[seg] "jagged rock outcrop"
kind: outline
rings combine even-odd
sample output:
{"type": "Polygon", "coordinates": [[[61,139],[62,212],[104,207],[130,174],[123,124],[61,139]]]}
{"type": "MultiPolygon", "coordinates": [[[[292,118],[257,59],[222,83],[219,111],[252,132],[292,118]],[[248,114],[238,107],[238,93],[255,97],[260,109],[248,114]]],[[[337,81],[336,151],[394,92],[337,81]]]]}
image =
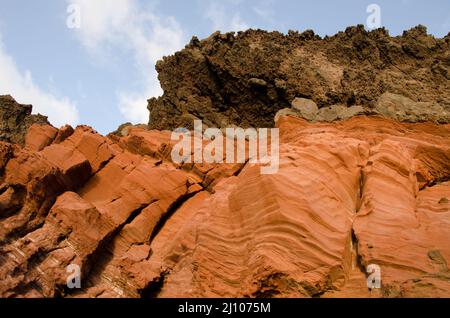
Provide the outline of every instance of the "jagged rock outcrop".
{"type": "Polygon", "coordinates": [[[150,131],[140,128],[130,128],[126,136],[103,137],[87,126],[80,126],[75,129],[65,126],[58,130],[50,126],[33,125],[29,130],[24,147],[0,141],[0,265],[0,296],[51,297],[75,292],[66,288],[67,266],[74,264],[81,267],[84,290],[74,294],[86,296],[106,295],[137,296],[143,295],[154,278],[161,274],[140,266],[151,254],[150,241],[167,219],[180,205],[198,192],[210,191],[219,180],[237,173],[244,164],[213,165],[201,164],[173,164],[170,155],[172,144],[169,132],[150,131]]]}
{"type": "MultiPolygon", "coordinates": [[[[390,38],[384,29],[367,33],[360,27],[353,27],[330,38],[320,39],[311,32],[282,34],[251,30],[237,35],[216,33],[202,42],[195,39],[182,51],[157,64],[164,96],[149,101],[151,116],[150,126],[125,124],[106,137],[87,126],[53,128],[43,117],[30,115],[31,107],[18,105],[11,97],[1,97],[0,183],[0,297],[450,297],[450,211],[449,36],[439,40],[427,35],[423,27],[414,28],[400,37],[390,38]],[[280,136],[278,173],[262,175],[260,164],[252,162],[248,150],[241,163],[175,162],[171,156],[177,141],[172,140],[170,129],[178,126],[191,127],[195,118],[202,119],[205,126],[277,126],[280,136]],[[380,286],[373,288],[367,281],[373,267],[379,268],[380,286]],[[67,284],[75,268],[79,268],[81,287],[67,284]]],[[[212,145],[209,139],[194,139],[191,151],[212,145]]]]}
{"type": "Polygon", "coordinates": [[[40,115],[32,115],[32,106],[19,104],[9,95],[0,95],[0,141],[15,143],[23,145],[25,141],[24,138],[29,128],[34,124],[49,125],[47,117],[40,115]]]}
{"type": "Polygon", "coordinates": [[[130,127],[125,136],[103,137],[89,127],[80,126],[73,130],[66,126],[55,132],[50,126],[36,126],[27,134],[25,147],[0,142],[1,183],[0,192],[0,296],[5,297],[224,297],[397,297],[450,296],[450,280],[447,262],[450,258],[448,239],[450,235],[450,126],[430,123],[402,124],[377,116],[357,116],[345,121],[330,123],[311,123],[293,116],[281,116],[277,123],[281,134],[279,173],[263,176],[257,164],[174,164],[169,153],[174,145],[169,132],[130,127]],[[366,266],[375,264],[381,267],[382,289],[369,291],[366,282],[366,266]],[[67,267],[74,264],[81,267],[81,289],[67,288],[67,267]]]}
{"type": "Polygon", "coordinates": [[[385,93],[400,95],[417,103],[409,111],[382,107],[381,113],[394,118],[407,121],[424,121],[429,119],[419,115],[427,112],[426,108],[433,104],[434,110],[443,110],[447,113],[434,113],[433,119],[442,122],[450,122],[450,36],[440,39],[427,34],[425,26],[418,26],[397,37],[390,37],[386,30],[380,29],[369,32],[365,31],[363,26],[356,26],[322,39],[311,31],[300,33],[292,31],[287,35],[277,32],[269,32],[258,30],[224,34],[216,33],[201,41],[194,37],[186,48],[158,62],[156,66],[164,93],[163,97],[150,99],[148,105],[150,112],[149,127],[156,129],[172,129],[178,127],[192,127],[192,119],[199,118],[210,127],[227,127],[233,125],[244,127],[274,127],[273,118],[279,110],[290,107],[295,98],[309,98],[321,108],[337,105],[341,107],[358,106],[370,111],[374,110],[380,97],[385,93]]]}

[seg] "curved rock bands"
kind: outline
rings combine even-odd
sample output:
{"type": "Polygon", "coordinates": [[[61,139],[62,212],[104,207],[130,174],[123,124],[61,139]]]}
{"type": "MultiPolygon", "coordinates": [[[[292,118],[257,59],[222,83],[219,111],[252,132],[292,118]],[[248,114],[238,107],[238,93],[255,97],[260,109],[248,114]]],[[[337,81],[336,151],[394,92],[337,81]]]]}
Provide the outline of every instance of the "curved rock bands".
{"type": "Polygon", "coordinates": [[[151,289],[151,283],[159,278],[161,273],[144,270],[141,263],[149,258],[151,252],[149,243],[183,202],[205,189],[211,191],[216,183],[221,179],[238,173],[244,164],[210,165],[201,164],[189,165],[176,165],[171,162],[170,153],[174,143],[167,132],[149,131],[139,128],[130,128],[128,135],[121,138],[111,134],[107,139],[86,126],[79,126],[75,130],[68,126],[58,129],[45,125],[32,125],[24,139],[24,147],[7,143],[0,143],[1,182],[0,191],[0,261],[3,265],[0,273],[5,283],[0,285],[0,294],[4,296],[43,296],[50,297],[59,295],[86,296],[141,296],[151,289]],[[83,290],[71,290],[66,287],[67,266],[76,264],[81,267],[83,290]]]}
{"type": "Polygon", "coordinates": [[[427,123],[400,123],[377,116],[357,116],[344,121],[331,123],[314,123],[291,116],[280,116],[277,122],[280,132],[280,168],[277,174],[263,175],[256,164],[223,165],[175,164],[169,159],[173,143],[168,132],[129,127],[125,136],[102,136],[86,126],[56,130],[49,126],[32,126],[23,146],[0,142],[0,295],[4,297],[302,297],[395,297],[450,296],[448,263],[450,252],[447,242],[450,236],[450,126],[427,123]],[[368,290],[366,267],[372,264],[380,266],[382,283],[380,290],[368,290]],[[80,265],[82,289],[71,289],[66,285],[69,265],[80,265]]]}
{"type": "Polygon", "coordinates": [[[215,188],[215,193],[202,200],[198,199],[180,209],[166,225],[152,243],[153,254],[149,260],[155,268],[164,268],[166,280],[159,293],[159,297],[277,297],[322,296],[326,297],[431,296],[449,296],[447,261],[449,257],[447,243],[450,232],[445,224],[437,230],[429,226],[449,223],[448,183],[438,184],[421,191],[423,180],[416,180],[418,171],[427,178],[426,183],[432,185],[437,171],[447,173],[450,166],[449,129],[429,124],[401,124],[378,117],[356,117],[345,122],[329,124],[312,124],[290,117],[282,117],[279,123],[282,139],[280,172],[275,175],[260,175],[255,167],[247,165],[239,176],[223,180],[215,188]],[[365,270],[370,263],[380,266],[383,284],[380,291],[368,289],[365,270]],[[430,154],[425,161],[422,154],[423,146],[439,155],[430,154]],[[434,198],[428,198],[435,191],[434,198]]]}
{"type": "MultiPolygon", "coordinates": [[[[339,158],[315,147],[307,149],[298,149],[299,157],[291,159],[287,157],[296,150],[288,149],[281,156],[281,173],[274,175],[260,175],[258,167],[248,166],[239,176],[227,179],[214,188],[216,193],[197,207],[198,220],[193,228],[184,226],[177,234],[173,250],[161,255],[155,253],[149,260],[160,258],[172,269],[160,294],[164,296],[184,297],[189,296],[207,297],[275,295],[280,294],[295,296],[303,290],[304,296],[316,295],[329,284],[337,284],[336,280],[343,280],[348,260],[344,258],[346,243],[351,226],[351,218],[356,198],[344,190],[348,186],[354,186],[353,194],[358,186],[359,169],[356,165],[344,168],[339,158]],[[264,290],[261,285],[273,275],[280,278],[273,281],[274,285],[292,283],[282,291],[277,288],[264,290]],[[328,183],[324,178],[331,167],[336,168],[334,177],[328,183]],[[326,273],[333,271],[336,281],[328,281],[326,273]],[[185,269],[186,264],[199,264],[198,269],[185,269]],[[178,246],[188,248],[181,256],[178,246]],[[319,165],[313,166],[313,153],[319,165]],[[313,168],[305,174],[305,167],[313,168]],[[181,257],[176,263],[172,264],[173,260],[181,257]]],[[[181,217],[185,209],[180,209],[175,217],[181,217]]],[[[158,235],[153,244],[158,244],[158,235]]],[[[164,237],[164,228],[160,235],[164,237]]]]}

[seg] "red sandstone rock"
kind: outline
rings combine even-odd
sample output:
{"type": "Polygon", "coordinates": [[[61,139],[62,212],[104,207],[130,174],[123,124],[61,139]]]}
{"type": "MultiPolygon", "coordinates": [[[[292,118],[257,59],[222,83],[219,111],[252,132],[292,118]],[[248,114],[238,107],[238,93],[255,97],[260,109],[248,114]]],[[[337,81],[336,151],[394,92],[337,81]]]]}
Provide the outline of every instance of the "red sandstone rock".
{"type": "Polygon", "coordinates": [[[0,142],[0,295],[4,297],[49,297],[58,296],[91,297],[393,297],[449,296],[449,287],[450,187],[450,130],[448,126],[428,123],[403,124],[382,118],[361,116],[337,123],[310,123],[297,117],[279,117],[280,139],[280,168],[278,174],[262,175],[256,164],[173,164],[170,155],[173,145],[169,133],[131,127],[125,136],[110,135],[107,139],[86,126],[78,126],[72,134],[67,126],[42,143],[32,137],[25,148],[0,142]],[[381,290],[368,290],[366,267],[372,263],[381,268],[381,290]],[[70,264],[80,265],[82,289],[70,289],[66,286],[67,268],[70,264]]]}
{"type": "Polygon", "coordinates": [[[38,151],[43,149],[52,143],[56,136],[58,131],[57,129],[51,126],[47,125],[43,125],[33,124],[30,128],[25,138],[25,147],[31,150],[38,151]]]}
{"type": "Polygon", "coordinates": [[[74,133],[74,129],[69,125],[65,125],[59,129],[56,136],[54,140],[54,143],[60,143],[62,142],[69,137],[74,133]]]}
{"type": "Polygon", "coordinates": [[[323,295],[327,297],[414,296],[448,296],[448,272],[446,261],[449,257],[447,243],[450,232],[447,226],[450,214],[447,197],[450,193],[445,183],[431,186],[436,193],[433,201],[422,199],[422,192],[414,199],[419,187],[415,172],[418,168],[437,182],[448,173],[450,153],[449,131],[445,128],[428,124],[404,125],[380,118],[358,117],[342,123],[326,124],[310,124],[302,120],[285,117],[279,122],[282,138],[280,173],[272,176],[259,175],[257,167],[247,166],[238,177],[227,179],[216,186],[214,195],[178,212],[156,237],[151,246],[154,252],[149,261],[169,272],[159,295],[163,297],[220,297],[265,296],[290,297],[323,295]],[[365,267],[371,263],[381,267],[382,290],[370,293],[367,286],[365,267]],[[375,173],[375,157],[382,164],[375,173]],[[428,147],[430,155],[423,156],[423,146],[428,147]],[[365,217],[367,206],[373,211],[365,217]],[[168,246],[168,237],[176,237],[168,246]]]}

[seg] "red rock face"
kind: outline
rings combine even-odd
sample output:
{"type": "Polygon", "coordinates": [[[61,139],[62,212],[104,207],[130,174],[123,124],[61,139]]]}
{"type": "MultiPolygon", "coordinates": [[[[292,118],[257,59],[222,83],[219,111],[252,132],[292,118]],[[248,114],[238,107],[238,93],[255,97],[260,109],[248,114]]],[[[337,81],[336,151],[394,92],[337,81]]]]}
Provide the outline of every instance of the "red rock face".
{"type": "Polygon", "coordinates": [[[280,168],[277,174],[264,175],[257,164],[174,164],[170,155],[173,144],[169,132],[129,128],[126,136],[102,136],[87,126],[55,128],[48,126],[31,126],[23,146],[0,142],[0,296],[9,297],[362,297],[450,297],[450,273],[447,263],[450,258],[450,126],[427,123],[405,124],[378,117],[359,116],[342,122],[328,123],[310,123],[302,119],[286,116],[277,120],[280,131],[280,168]],[[370,264],[380,268],[381,288],[368,288],[366,270],[370,264]],[[81,288],[68,288],[68,265],[80,265],[81,288]]]}

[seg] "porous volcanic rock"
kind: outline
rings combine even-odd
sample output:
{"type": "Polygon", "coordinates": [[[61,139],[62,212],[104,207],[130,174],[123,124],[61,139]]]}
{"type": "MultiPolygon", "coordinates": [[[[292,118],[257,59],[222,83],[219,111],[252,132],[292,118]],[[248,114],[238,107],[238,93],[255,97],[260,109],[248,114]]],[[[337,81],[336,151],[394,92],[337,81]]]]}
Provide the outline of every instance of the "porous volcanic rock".
{"type": "Polygon", "coordinates": [[[12,96],[8,95],[0,95],[0,141],[15,143],[23,145],[25,141],[25,136],[28,130],[33,124],[48,125],[47,117],[39,114],[37,115],[32,115],[32,105],[23,105],[16,102],[12,96]]]}
{"type": "Polygon", "coordinates": [[[362,24],[322,39],[310,30],[300,33],[291,30],[288,34],[258,30],[222,34],[218,31],[202,41],[194,37],[184,49],[158,62],[156,66],[164,93],[162,97],[149,99],[148,106],[150,113],[149,127],[157,129],[172,129],[178,127],[191,127],[193,118],[202,119],[205,124],[212,127],[225,127],[235,125],[242,127],[274,127],[273,118],[279,110],[290,107],[295,98],[310,99],[321,108],[337,105],[348,107],[361,106],[370,111],[374,110],[379,98],[385,93],[400,95],[414,102],[417,106],[403,114],[401,110],[384,108],[383,114],[400,120],[413,121],[425,121],[427,116],[415,116],[427,113],[429,105],[433,105],[433,119],[442,122],[450,122],[450,36],[439,39],[427,34],[426,27],[418,26],[404,32],[402,36],[391,37],[385,29],[378,29],[367,33],[362,24]],[[434,113],[438,109],[444,109],[446,113],[434,113]]]}

